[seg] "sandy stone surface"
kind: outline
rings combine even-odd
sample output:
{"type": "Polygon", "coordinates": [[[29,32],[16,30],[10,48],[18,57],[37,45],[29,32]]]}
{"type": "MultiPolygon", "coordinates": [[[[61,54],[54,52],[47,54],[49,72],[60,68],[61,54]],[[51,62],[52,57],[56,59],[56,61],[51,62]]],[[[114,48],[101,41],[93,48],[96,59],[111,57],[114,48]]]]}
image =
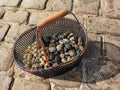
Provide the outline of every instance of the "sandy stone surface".
{"type": "Polygon", "coordinates": [[[56,0],[58,1],[54,0],[48,0],[48,2],[46,6],[47,8],[47,10],[52,11],[56,11],[61,9],[66,8],[70,11],[71,10],[73,5],[72,0],[64,0],[66,1],[62,0],[56,0]]]}
{"type": "Polygon", "coordinates": [[[1,0],[0,2],[0,6],[8,6],[12,7],[13,6],[14,7],[18,5],[21,0],[13,0],[15,1],[11,0],[1,0]]]}
{"type": "Polygon", "coordinates": [[[9,28],[9,25],[8,24],[0,23],[0,32],[1,30],[0,37],[0,41],[2,41],[4,39],[5,35],[7,32],[9,28]]]}
{"type": "MultiPolygon", "coordinates": [[[[0,90],[120,90],[120,1],[118,0],[0,0],[0,90]],[[59,76],[54,77],[50,78],[45,78],[31,74],[20,69],[18,67],[13,61],[12,54],[12,48],[14,44],[16,39],[25,31],[35,25],[43,19],[55,13],[63,8],[67,8],[70,11],[75,15],[77,19],[70,13],[64,17],[66,18],[54,23],[59,26],[54,28],[61,28],[61,30],[67,29],[71,29],[73,30],[80,27],[78,22],[75,22],[78,20],[85,28],[87,32],[88,40],[88,46],[84,56],[80,64],[73,69],[66,73],[59,76]]],[[[49,27],[53,29],[54,24],[49,27]]],[[[49,34],[46,29],[45,33],[49,34]]]]}
{"type": "Polygon", "coordinates": [[[0,8],[0,18],[2,18],[3,14],[4,16],[5,10],[3,8],[0,8]]]}
{"type": "Polygon", "coordinates": [[[8,90],[9,88],[9,86],[12,80],[13,79],[5,74],[7,73],[3,71],[1,72],[0,73],[0,82],[1,80],[0,84],[1,90],[8,90]]]}
{"type": "Polygon", "coordinates": [[[98,15],[99,4],[99,0],[74,0],[73,6],[73,10],[75,14],[83,14],[94,15],[98,15]]]}
{"type": "Polygon", "coordinates": [[[5,42],[6,43],[2,43],[0,46],[0,58],[1,56],[0,62],[1,60],[0,65],[0,71],[7,71],[11,66],[13,61],[12,58],[12,50],[11,52],[12,45],[5,42]]]}
{"type": "Polygon", "coordinates": [[[26,8],[39,9],[44,9],[45,8],[45,4],[47,0],[23,0],[21,7],[26,8]]]}
{"type": "Polygon", "coordinates": [[[15,22],[22,23],[26,22],[28,16],[28,12],[26,11],[21,11],[23,10],[18,11],[14,10],[16,11],[10,11],[6,12],[4,16],[4,20],[10,22],[15,22]]]}
{"type": "Polygon", "coordinates": [[[12,90],[34,90],[32,89],[37,90],[49,90],[50,88],[49,84],[44,83],[40,82],[39,83],[37,82],[33,82],[19,78],[16,78],[14,84],[12,88],[12,90]],[[20,86],[20,87],[19,88],[19,86],[20,86]]]}
{"type": "Polygon", "coordinates": [[[17,39],[20,34],[27,30],[27,26],[25,25],[13,24],[8,32],[8,33],[5,38],[5,41],[12,43],[14,43],[16,39],[17,39]]]}
{"type": "Polygon", "coordinates": [[[101,0],[101,11],[104,16],[114,18],[120,18],[120,4],[119,0],[101,0]]]}

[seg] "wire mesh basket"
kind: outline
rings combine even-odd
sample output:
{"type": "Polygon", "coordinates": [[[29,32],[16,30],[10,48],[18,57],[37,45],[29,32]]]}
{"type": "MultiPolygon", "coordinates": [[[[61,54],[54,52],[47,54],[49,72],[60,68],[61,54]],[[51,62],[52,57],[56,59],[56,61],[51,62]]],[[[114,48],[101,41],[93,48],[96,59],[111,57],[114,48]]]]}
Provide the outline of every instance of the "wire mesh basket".
{"type": "Polygon", "coordinates": [[[51,67],[47,69],[33,70],[28,70],[24,68],[23,60],[23,56],[25,53],[26,48],[30,45],[35,41],[36,33],[37,26],[33,26],[33,27],[27,30],[19,36],[15,43],[13,47],[13,58],[15,62],[19,68],[25,71],[36,75],[41,76],[46,78],[60,75],[70,70],[76,66],[77,65],[78,65],[82,58],[87,48],[87,37],[86,32],[84,28],[79,22],[75,15],[73,13],[69,14],[74,18],[63,18],[52,23],[42,28],[41,29],[42,36],[53,36],[54,33],[66,32],[67,31],[75,33],[77,35],[82,37],[83,45],[84,47],[83,51],[82,51],[73,58],[71,58],[71,60],[64,63],[62,63],[55,67],[51,67]]]}

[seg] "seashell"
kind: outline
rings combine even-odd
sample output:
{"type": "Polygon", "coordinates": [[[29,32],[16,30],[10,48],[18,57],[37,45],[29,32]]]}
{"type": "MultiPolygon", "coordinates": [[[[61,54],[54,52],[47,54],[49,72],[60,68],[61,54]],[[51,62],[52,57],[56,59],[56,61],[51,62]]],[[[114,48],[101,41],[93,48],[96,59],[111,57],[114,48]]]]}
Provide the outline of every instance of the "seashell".
{"type": "Polygon", "coordinates": [[[54,54],[52,53],[49,54],[49,59],[52,60],[54,58],[54,54]]]}
{"type": "Polygon", "coordinates": [[[66,37],[71,33],[67,32],[64,32],[66,33],[63,33],[64,38],[68,38],[66,37]]]}
{"type": "Polygon", "coordinates": [[[49,67],[48,63],[45,63],[44,67],[47,68],[49,67]]]}
{"type": "Polygon", "coordinates": [[[71,33],[70,33],[67,38],[69,38],[73,36],[75,34],[71,33]]]}
{"type": "Polygon", "coordinates": [[[72,45],[70,43],[66,43],[64,44],[66,48],[70,50],[72,47],[72,45]]]}
{"type": "Polygon", "coordinates": [[[72,44],[76,44],[76,42],[75,41],[71,41],[72,44]]]}
{"type": "Polygon", "coordinates": [[[32,59],[32,53],[30,53],[27,55],[27,59],[30,60],[32,59]]]}
{"type": "MultiPolygon", "coordinates": [[[[77,54],[81,51],[83,50],[82,41],[81,37],[76,36],[74,33],[65,32],[65,33],[62,32],[58,34],[54,34],[52,37],[52,38],[48,36],[43,37],[43,40],[45,44],[45,50],[49,59],[50,65],[50,66],[55,67],[62,62],[64,63],[68,61],[77,54]]],[[[37,42],[35,42],[33,43],[27,47],[27,48],[23,57],[24,58],[23,62],[26,68],[30,70],[37,70],[41,68],[45,68],[44,69],[48,68],[48,65],[45,60],[46,58],[44,56],[44,52],[40,46],[39,46],[37,42]]]]}
{"type": "Polygon", "coordinates": [[[67,58],[67,61],[70,61],[71,57],[69,55],[67,58]]]}
{"type": "Polygon", "coordinates": [[[60,55],[61,58],[64,58],[65,55],[62,53],[60,55]]]}
{"type": "Polygon", "coordinates": [[[72,50],[68,50],[70,51],[68,52],[71,57],[74,57],[76,54],[76,52],[73,48],[72,50]]]}
{"type": "Polygon", "coordinates": [[[30,60],[24,60],[23,62],[28,65],[30,65],[31,64],[30,60]]]}
{"type": "Polygon", "coordinates": [[[61,52],[58,51],[54,52],[54,54],[55,56],[61,54],[59,53],[61,52]]]}
{"type": "Polygon", "coordinates": [[[75,35],[74,38],[74,40],[77,44],[78,42],[78,36],[75,35]]]}
{"type": "Polygon", "coordinates": [[[69,39],[70,41],[74,41],[76,39],[74,37],[70,37],[69,39]]]}
{"type": "Polygon", "coordinates": [[[43,40],[45,44],[47,43],[48,44],[49,43],[51,38],[49,36],[45,36],[44,38],[43,36],[43,40]]]}
{"type": "Polygon", "coordinates": [[[55,62],[52,66],[52,67],[56,67],[58,64],[55,62]]]}
{"type": "Polygon", "coordinates": [[[54,38],[58,36],[58,33],[56,33],[51,37],[54,38]]]}
{"type": "Polygon", "coordinates": [[[57,45],[56,49],[57,47],[57,51],[61,51],[63,46],[64,45],[60,44],[58,45],[57,45]]]}
{"type": "Polygon", "coordinates": [[[70,54],[67,52],[63,54],[66,56],[68,56],[70,54]]]}
{"type": "Polygon", "coordinates": [[[44,51],[39,52],[42,54],[40,55],[44,55],[44,51]]]}
{"type": "Polygon", "coordinates": [[[64,58],[63,58],[60,60],[64,63],[68,61],[64,58]]]}
{"type": "Polygon", "coordinates": [[[79,48],[82,52],[84,48],[83,47],[83,46],[79,46],[79,48]]]}
{"type": "Polygon", "coordinates": [[[36,50],[37,52],[37,48],[38,47],[34,46],[31,48],[34,52],[36,50]]]}
{"type": "Polygon", "coordinates": [[[55,52],[56,50],[56,48],[54,47],[49,47],[49,51],[51,52],[55,52]]]}
{"type": "Polygon", "coordinates": [[[38,69],[40,65],[37,63],[33,64],[32,63],[32,68],[33,70],[37,70],[38,69]]]}
{"type": "Polygon", "coordinates": [[[82,45],[82,40],[80,36],[78,39],[78,45],[82,45]]]}
{"type": "Polygon", "coordinates": [[[31,45],[30,44],[27,48],[27,49],[31,49],[31,45]]]}
{"type": "Polygon", "coordinates": [[[49,47],[55,47],[56,46],[55,43],[51,43],[50,42],[49,47]]]}
{"type": "Polygon", "coordinates": [[[42,57],[42,54],[40,53],[38,53],[38,57],[42,57]]]}
{"type": "Polygon", "coordinates": [[[30,53],[31,49],[26,49],[25,53],[28,54],[30,53]]]}
{"type": "Polygon", "coordinates": [[[74,44],[73,46],[77,51],[79,48],[80,47],[76,44],[74,44]]]}
{"type": "Polygon", "coordinates": [[[29,60],[25,59],[24,58],[23,63],[27,63],[25,62],[29,60]]]}
{"type": "Polygon", "coordinates": [[[58,35],[58,39],[60,40],[64,39],[64,36],[62,35],[58,35]]]}
{"type": "Polygon", "coordinates": [[[45,61],[43,60],[41,60],[41,64],[44,65],[45,65],[45,61]]]}
{"type": "Polygon", "coordinates": [[[37,53],[35,53],[34,52],[33,57],[37,57],[37,53]]]}
{"type": "Polygon", "coordinates": [[[26,59],[28,54],[26,54],[22,57],[25,59],[26,59]]]}
{"type": "Polygon", "coordinates": [[[66,43],[62,40],[59,40],[60,45],[61,44],[62,44],[66,43]]]}
{"type": "Polygon", "coordinates": [[[69,42],[69,39],[63,39],[64,43],[69,42]]]}
{"type": "Polygon", "coordinates": [[[56,39],[52,38],[50,41],[50,43],[55,43],[56,41],[56,39]]]}
{"type": "Polygon", "coordinates": [[[34,56],[31,61],[31,64],[36,62],[36,58],[34,56]]]}
{"type": "Polygon", "coordinates": [[[57,42],[60,40],[56,37],[54,38],[56,43],[57,42]]]}
{"type": "Polygon", "coordinates": [[[30,65],[26,64],[24,65],[25,69],[30,69],[30,65]]]}
{"type": "Polygon", "coordinates": [[[65,46],[64,48],[64,52],[67,52],[68,50],[65,46]]]}
{"type": "Polygon", "coordinates": [[[80,52],[81,51],[77,50],[77,54],[80,54],[80,52]]]}
{"type": "Polygon", "coordinates": [[[42,59],[45,60],[46,60],[45,56],[42,56],[42,59]]]}
{"type": "Polygon", "coordinates": [[[58,64],[61,63],[61,57],[59,56],[55,56],[55,60],[58,64]]]}

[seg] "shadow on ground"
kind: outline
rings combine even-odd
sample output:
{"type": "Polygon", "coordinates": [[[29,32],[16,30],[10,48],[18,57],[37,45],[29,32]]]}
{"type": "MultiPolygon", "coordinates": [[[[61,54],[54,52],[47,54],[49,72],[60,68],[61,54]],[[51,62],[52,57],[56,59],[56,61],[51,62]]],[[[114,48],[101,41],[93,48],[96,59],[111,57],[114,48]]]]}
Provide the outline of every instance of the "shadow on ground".
{"type": "MultiPolygon", "coordinates": [[[[88,48],[83,59],[82,58],[81,63],[72,70],[62,75],[53,78],[55,79],[71,81],[80,82],[95,82],[105,80],[111,77],[113,77],[120,72],[120,47],[117,47],[116,45],[109,43],[106,42],[105,45],[105,50],[103,55],[103,52],[101,50],[101,42],[91,41],[90,40],[88,48]]],[[[50,26],[49,25],[45,28],[41,30],[44,30],[45,31],[41,33],[44,35],[50,35],[57,32],[63,32],[67,30],[75,32],[76,34],[81,33],[79,34],[83,37],[83,41],[87,40],[86,39],[85,33],[80,29],[85,29],[80,25],[82,24],[78,23],[77,19],[74,18],[74,20],[70,19],[65,19],[58,21],[54,23],[50,26]],[[76,29],[76,33],[75,31],[76,29]],[[53,31],[50,31],[51,30],[53,31]]]]}
{"type": "Polygon", "coordinates": [[[103,58],[101,55],[100,48],[101,43],[100,42],[92,41],[93,42],[89,42],[89,46],[86,52],[84,57],[81,61],[81,63],[72,70],[62,75],[55,77],[53,78],[55,79],[71,81],[78,82],[85,82],[92,83],[108,79],[112,77],[113,77],[120,72],[120,47],[118,47],[115,45],[111,43],[105,43],[105,48],[104,52],[105,54],[103,58]]]}

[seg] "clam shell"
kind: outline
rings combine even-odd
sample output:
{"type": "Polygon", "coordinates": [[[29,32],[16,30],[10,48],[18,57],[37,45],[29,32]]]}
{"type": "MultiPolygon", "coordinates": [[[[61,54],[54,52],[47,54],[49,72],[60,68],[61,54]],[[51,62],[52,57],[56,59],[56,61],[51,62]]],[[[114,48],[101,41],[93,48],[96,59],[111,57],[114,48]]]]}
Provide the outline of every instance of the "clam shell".
{"type": "Polygon", "coordinates": [[[56,48],[54,47],[49,47],[49,51],[51,52],[55,52],[56,50],[56,48]]]}
{"type": "Polygon", "coordinates": [[[57,51],[61,51],[63,46],[64,45],[60,44],[58,45],[57,45],[56,49],[57,47],[57,51]]]}
{"type": "Polygon", "coordinates": [[[68,52],[71,57],[74,57],[76,54],[76,52],[73,48],[72,50],[68,50],[70,51],[68,52]]]}

